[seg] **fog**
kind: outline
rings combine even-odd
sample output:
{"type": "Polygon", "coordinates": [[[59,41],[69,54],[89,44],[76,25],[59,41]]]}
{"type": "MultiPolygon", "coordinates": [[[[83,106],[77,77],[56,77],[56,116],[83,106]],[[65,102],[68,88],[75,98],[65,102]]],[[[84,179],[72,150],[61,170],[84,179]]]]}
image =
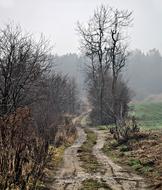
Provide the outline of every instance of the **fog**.
{"type": "Polygon", "coordinates": [[[158,94],[162,92],[161,83],[162,59],[160,54],[162,53],[162,39],[161,41],[162,27],[160,23],[162,16],[162,1],[158,0],[115,0],[67,0],[27,0],[29,1],[21,0],[0,0],[0,27],[9,22],[13,22],[16,24],[20,24],[25,31],[33,34],[36,39],[42,34],[49,39],[50,43],[53,47],[53,53],[58,55],[56,61],[57,69],[64,73],[69,74],[76,78],[80,87],[81,91],[83,91],[83,85],[84,77],[82,72],[80,71],[83,64],[78,55],[80,54],[79,47],[79,38],[76,29],[77,20],[84,24],[90,18],[93,13],[94,9],[102,4],[109,5],[121,9],[127,9],[133,12],[133,24],[128,31],[130,38],[128,39],[129,43],[129,49],[131,53],[124,76],[135,93],[137,99],[145,98],[151,94],[158,94]],[[156,50],[151,51],[149,50],[156,48],[156,50]],[[138,48],[138,51],[134,50],[138,48]],[[64,54],[69,54],[68,56],[64,54]]]}
{"type": "Polygon", "coordinates": [[[157,48],[162,53],[162,43],[161,39],[162,29],[161,23],[162,13],[162,0],[108,0],[66,0],[23,0],[0,0],[0,26],[9,21],[13,21],[20,24],[27,31],[33,33],[36,37],[43,33],[46,37],[50,39],[51,43],[54,47],[53,51],[58,54],[61,55],[68,53],[79,53],[78,46],[79,48],[79,39],[77,35],[76,28],[76,24],[78,20],[81,22],[86,22],[93,13],[94,9],[102,3],[107,4],[116,8],[123,9],[128,9],[133,11],[133,15],[134,19],[133,25],[129,32],[130,32],[130,49],[140,49],[145,52],[150,49],[157,48]]]}
{"type": "MultiPolygon", "coordinates": [[[[132,90],[133,94],[133,99],[136,100],[141,100],[148,99],[154,98],[152,99],[160,98],[161,100],[162,94],[162,87],[161,83],[162,79],[162,56],[158,50],[156,49],[149,50],[149,51],[145,53],[140,50],[136,49],[136,50],[132,51],[129,57],[127,62],[126,67],[123,71],[123,76],[124,80],[128,83],[129,88],[132,90]]],[[[85,82],[84,67],[85,59],[82,57],[80,57],[76,54],[67,54],[63,56],[55,56],[56,67],[58,71],[76,78],[81,94],[84,95],[85,93],[85,82]]]]}

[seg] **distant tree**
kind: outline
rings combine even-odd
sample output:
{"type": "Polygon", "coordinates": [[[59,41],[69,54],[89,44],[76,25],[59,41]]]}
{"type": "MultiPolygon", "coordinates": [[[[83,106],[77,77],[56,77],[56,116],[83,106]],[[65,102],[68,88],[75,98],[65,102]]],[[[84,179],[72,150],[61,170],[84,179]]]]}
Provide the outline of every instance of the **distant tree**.
{"type": "MultiPolygon", "coordinates": [[[[120,11],[116,9],[116,10],[113,11],[113,16],[111,28],[110,32],[109,49],[109,56],[110,64],[112,72],[112,109],[116,126],[116,132],[119,136],[118,132],[120,124],[118,123],[122,122],[125,116],[126,110],[124,109],[126,106],[128,102],[127,100],[125,101],[120,100],[121,96],[117,96],[119,86],[118,85],[118,79],[119,75],[121,72],[123,67],[125,67],[126,61],[128,57],[127,43],[125,43],[126,38],[124,35],[124,30],[131,24],[132,20],[132,12],[126,11],[120,11]]],[[[130,98],[128,94],[127,96],[128,91],[126,91],[125,95],[125,99],[129,98],[127,99],[129,100],[130,98]]]]}
{"type": "MultiPolygon", "coordinates": [[[[93,99],[97,104],[92,106],[96,109],[95,105],[97,105],[98,109],[98,115],[100,116],[99,121],[100,124],[105,124],[105,119],[104,115],[113,117],[113,121],[116,123],[117,120],[119,120],[119,116],[126,114],[125,105],[128,101],[123,100],[119,95],[119,84],[124,84],[120,77],[122,69],[125,65],[128,54],[126,41],[125,30],[131,23],[132,18],[131,17],[132,13],[128,11],[121,11],[114,9],[110,7],[106,7],[102,5],[94,13],[93,17],[89,21],[87,25],[85,26],[78,24],[78,28],[79,34],[81,38],[81,51],[88,57],[90,61],[86,64],[87,78],[91,89],[95,89],[95,93],[90,94],[92,100],[93,99]],[[106,98],[109,97],[110,101],[104,101],[109,99],[106,98]],[[110,79],[111,82],[106,82],[110,79]]],[[[122,85],[124,90],[126,88],[122,85]]],[[[125,98],[129,96],[126,94],[125,98]]],[[[129,93],[128,89],[126,92],[129,93]]]]}
{"type": "Polygon", "coordinates": [[[135,50],[131,52],[128,60],[129,64],[128,65],[127,70],[124,74],[124,77],[128,79],[129,77],[129,85],[131,86],[135,93],[135,95],[134,99],[141,100],[147,99],[153,95],[158,95],[162,93],[162,88],[161,84],[162,78],[161,72],[162,74],[162,56],[158,50],[154,49],[152,50],[147,51],[149,52],[144,53],[139,50],[135,50]]]}
{"type": "Polygon", "coordinates": [[[40,134],[46,137],[46,139],[53,139],[52,143],[53,142],[56,134],[57,133],[58,125],[62,124],[64,120],[64,118],[67,115],[71,116],[77,113],[78,113],[79,105],[79,99],[78,95],[77,88],[75,81],[66,75],[61,74],[57,73],[52,73],[43,80],[40,87],[39,88],[39,92],[36,97],[39,97],[39,101],[37,101],[32,105],[33,115],[34,113],[34,118],[37,124],[40,134]]]}
{"type": "Polygon", "coordinates": [[[88,23],[87,26],[83,26],[80,24],[78,24],[78,29],[81,39],[81,49],[84,54],[88,57],[90,61],[87,65],[87,69],[88,75],[91,75],[91,78],[93,82],[94,87],[96,87],[99,89],[96,89],[97,93],[97,99],[100,111],[99,110],[100,119],[100,123],[103,123],[103,98],[104,100],[103,94],[105,82],[104,75],[107,71],[108,70],[110,65],[109,61],[109,57],[108,53],[109,53],[108,47],[109,29],[111,22],[111,9],[103,6],[100,7],[100,8],[95,11],[93,16],[88,23]],[[98,83],[99,85],[96,84],[98,83]]]}

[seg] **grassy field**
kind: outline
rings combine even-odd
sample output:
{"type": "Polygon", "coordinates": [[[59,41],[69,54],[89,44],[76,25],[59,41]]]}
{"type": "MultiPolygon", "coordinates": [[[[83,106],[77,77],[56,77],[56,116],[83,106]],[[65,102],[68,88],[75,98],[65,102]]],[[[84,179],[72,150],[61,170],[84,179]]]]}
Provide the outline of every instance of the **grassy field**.
{"type": "Polygon", "coordinates": [[[145,129],[162,129],[162,102],[151,102],[145,101],[147,102],[137,103],[132,103],[130,106],[130,108],[134,111],[131,111],[131,115],[135,115],[141,127],[145,129]]]}

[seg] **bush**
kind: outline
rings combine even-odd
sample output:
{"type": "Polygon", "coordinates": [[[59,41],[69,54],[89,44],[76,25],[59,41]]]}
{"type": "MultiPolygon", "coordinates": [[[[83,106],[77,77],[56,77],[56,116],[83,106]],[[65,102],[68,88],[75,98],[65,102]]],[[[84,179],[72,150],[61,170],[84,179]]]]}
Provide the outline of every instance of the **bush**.
{"type": "Polygon", "coordinates": [[[43,176],[43,172],[47,162],[49,158],[48,151],[48,143],[43,138],[39,137],[30,114],[30,110],[27,108],[19,108],[15,113],[0,118],[0,153],[1,151],[0,158],[0,189],[4,190],[8,189],[12,189],[16,188],[25,189],[27,188],[32,189],[36,187],[37,183],[43,176]]]}
{"type": "Polygon", "coordinates": [[[114,139],[117,140],[118,143],[122,143],[126,142],[131,138],[135,137],[139,132],[140,130],[137,124],[135,117],[133,116],[132,118],[128,118],[121,120],[123,121],[116,122],[116,126],[112,128],[110,128],[110,133],[113,134],[114,139]]]}

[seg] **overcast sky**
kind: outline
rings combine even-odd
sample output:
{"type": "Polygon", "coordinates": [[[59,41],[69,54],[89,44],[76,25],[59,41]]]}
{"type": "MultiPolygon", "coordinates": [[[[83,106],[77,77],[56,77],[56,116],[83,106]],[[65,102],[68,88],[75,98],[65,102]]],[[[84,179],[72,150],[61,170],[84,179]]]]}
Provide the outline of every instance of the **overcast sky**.
{"type": "Polygon", "coordinates": [[[4,24],[13,21],[18,24],[19,24],[27,31],[33,33],[36,37],[42,32],[47,38],[51,40],[51,44],[54,45],[54,53],[61,54],[69,53],[78,52],[78,37],[75,29],[77,21],[86,22],[90,18],[93,13],[94,9],[101,4],[107,4],[116,8],[123,9],[128,9],[134,11],[134,24],[130,31],[131,33],[130,48],[134,49],[138,48],[144,51],[154,48],[159,49],[162,53],[162,0],[0,0],[0,27],[3,27],[4,24]]]}

